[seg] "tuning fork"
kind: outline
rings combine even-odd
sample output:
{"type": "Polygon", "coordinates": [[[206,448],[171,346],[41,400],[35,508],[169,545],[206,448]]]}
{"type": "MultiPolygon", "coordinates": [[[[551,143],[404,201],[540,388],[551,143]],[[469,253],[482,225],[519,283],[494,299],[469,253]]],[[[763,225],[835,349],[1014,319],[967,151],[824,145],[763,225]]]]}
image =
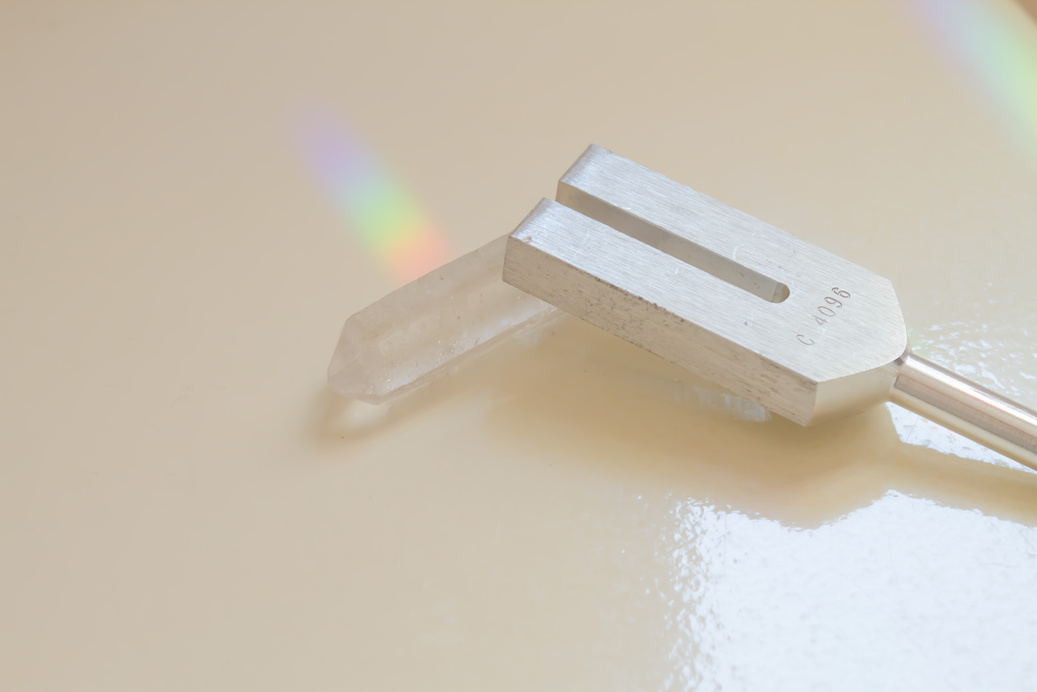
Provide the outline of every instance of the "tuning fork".
{"type": "Polygon", "coordinates": [[[507,239],[503,281],[653,353],[797,423],[812,425],[860,411],[889,400],[1037,470],[1037,413],[911,352],[902,312],[890,280],[596,145],[590,147],[560,180],[555,201],[543,199],[507,239]]]}
{"type": "Polygon", "coordinates": [[[1037,470],[1037,413],[910,352],[903,315],[890,280],[609,151],[592,144],[559,181],[555,201],[542,200],[515,231],[408,284],[347,319],[327,374],[331,388],[344,395],[371,404],[384,404],[412,391],[511,336],[538,332],[558,318],[559,308],[653,353],[797,423],[812,426],[889,400],[1037,470]]]}

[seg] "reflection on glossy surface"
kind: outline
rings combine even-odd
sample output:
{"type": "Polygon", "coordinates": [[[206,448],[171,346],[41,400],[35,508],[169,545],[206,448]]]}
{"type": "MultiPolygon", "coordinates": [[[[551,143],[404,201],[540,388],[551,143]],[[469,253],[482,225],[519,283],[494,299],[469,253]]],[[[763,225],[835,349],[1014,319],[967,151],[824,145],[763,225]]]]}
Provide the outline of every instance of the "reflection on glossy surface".
{"type": "Polygon", "coordinates": [[[482,375],[478,384],[497,393],[488,420],[502,431],[508,444],[549,445],[572,450],[578,458],[588,458],[589,469],[658,474],[693,497],[746,514],[774,519],[791,526],[816,527],[867,506],[892,489],[907,495],[919,495],[946,505],[986,511],[1005,518],[1017,517],[1029,522],[1037,516],[1037,475],[1008,462],[992,467],[945,448],[923,449],[917,445],[921,438],[881,406],[860,415],[809,429],[776,417],[763,423],[686,398],[665,397],[666,391],[719,391],[679,368],[591,326],[572,320],[533,351],[498,361],[496,371],[482,375]],[[630,469],[630,457],[640,460],[630,469]]]}
{"type": "Polygon", "coordinates": [[[922,446],[942,453],[955,455],[962,458],[1009,466],[1025,471],[1029,470],[998,453],[982,445],[945,428],[925,418],[889,402],[886,407],[889,412],[891,420],[901,441],[907,444],[922,446]]]}
{"type": "Polygon", "coordinates": [[[748,516],[698,500],[673,500],[668,524],[660,528],[659,551],[670,566],[670,582],[659,586],[659,595],[664,601],[672,670],[664,689],[813,689],[838,678],[842,690],[925,689],[942,679],[961,689],[1010,689],[1034,672],[1030,638],[1037,625],[1037,601],[1027,597],[1037,579],[1037,529],[890,491],[872,504],[815,529],[795,529],[769,519],[748,516]],[[990,652],[984,657],[961,655],[979,650],[990,652]],[[926,637],[915,636],[925,622],[926,637]]]}
{"type": "MultiPolygon", "coordinates": [[[[912,335],[913,350],[964,376],[1004,394],[1031,408],[1037,406],[1037,352],[1033,345],[1033,334],[1037,334],[1037,314],[1019,309],[1030,297],[1014,295],[1009,287],[1002,287],[1002,294],[984,301],[972,301],[959,306],[957,320],[915,331],[912,335]]],[[[999,454],[895,405],[889,404],[888,409],[898,433],[905,443],[925,446],[948,454],[1029,470],[999,454]]],[[[987,284],[987,292],[994,292],[993,284],[987,284]]]]}
{"type": "Polygon", "coordinates": [[[565,445],[620,487],[633,486],[639,493],[617,502],[650,523],[655,558],[628,576],[658,602],[668,663],[665,674],[651,683],[659,689],[808,689],[840,680],[840,689],[926,688],[938,680],[965,688],[1009,689],[1033,673],[1028,641],[1037,628],[1037,607],[1025,596],[1037,579],[1037,485],[1034,475],[960,437],[923,430],[895,405],[834,425],[806,430],[780,420],[749,426],[695,401],[675,402],[639,385],[643,376],[671,382],[687,376],[653,357],[585,325],[572,324],[522,362],[503,366],[504,376],[493,385],[508,402],[500,415],[519,417],[542,444],[565,445]],[[946,654],[977,650],[997,652],[983,657],[946,654]],[[520,370],[523,387],[506,372],[520,370]],[[528,390],[532,407],[518,404],[528,390]],[[551,390],[552,404],[535,391],[551,390]],[[651,563],[666,567],[655,574],[651,563]]]}
{"type": "Polygon", "coordinates": [[[914,350],[923,351],[949,365],[958,373],[994,388],[1022,401],[1037,401],[1037,352],[1032,343],[1037,333],[1037,315],[1018,309],[1031,300],[1029,296],[1014,295],[1006,290],[1004,295],[985,304],[976,303],[961,305],[960,314],[965,318],[949,323],[932,326],[918,335],[919,344],[914,350]],[[998,323],[991,320],[991,313],[1002,318],[998,323]]]}
{"type": "Polygon", "coordinates": [[[314,3],[302,14],[290,3],[252,3],[247,10],[216,0],[207,4],[2,3],[0,216],[0,690],[563,690],[756,689],[1029,689],[1035,680],[1034,531],[1037,521],[1037,475],[903,442],[886,407],[811,430],[777,419],[745,420],[708,406],[716,390],[592,328],[572,323],[533,349],[498,354],[401,416],[353,421],[324,383],[324,365],[342,318],[387,292],[380,269],[347,242],[284,143],[284,118],[317,93],[358,124],[463,251],[511,229],[590,140],[604,143],[892,279],[921,354],[1033,405],[1037,303],[1036,171],[946,72],[897,2],[666,3],[551,4],[550,22],[536,3],[314,3]],[[624,38],[602,51],[602,36],[624,38]]]}

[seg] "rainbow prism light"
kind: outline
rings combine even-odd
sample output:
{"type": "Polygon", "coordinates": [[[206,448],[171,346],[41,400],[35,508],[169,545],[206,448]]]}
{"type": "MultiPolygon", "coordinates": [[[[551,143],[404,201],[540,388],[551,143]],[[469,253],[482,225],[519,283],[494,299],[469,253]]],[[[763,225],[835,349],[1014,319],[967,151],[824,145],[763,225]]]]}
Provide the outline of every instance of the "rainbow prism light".
{"type": "Polygon", "coordinates": [[[323,119],[310,121],[304,131],[304,152],[312,171],[335,203],[349,227],[380,265],[404,285],[369,307],[352,315],[345,323],[327,372],[331,389],[356,401],[377,405],[392,401],[520,333],[534,333],[558,316],[556,308],[501,281],[506,240],[503,235],[468,254],[451,261],[444,236],[425,217],[414,200],[393,178],[354,134],[323,119]]]}
{"type": "Polygon", "coordinates": [[[1007,0],[911,0],[909,4],[917,13],[925,27],[932,32],[954,64],[955,71],[963,72],[993,111],[1021,143],[1037,157],[1037,27],[1020,6],[1007,0]]]}
{"type": "Polygon", "coordinates": [[[448,244],[443,234],[429,220],[403,186],[392,177],[357,136],[344,127],[337,127],[325,118],[307,123],[303,133],[304,154],[312,171],[340,211],[348,226],[361,241],[372,257],[399,282],[406,283],[441,265],[449,259],[448,244]]]}

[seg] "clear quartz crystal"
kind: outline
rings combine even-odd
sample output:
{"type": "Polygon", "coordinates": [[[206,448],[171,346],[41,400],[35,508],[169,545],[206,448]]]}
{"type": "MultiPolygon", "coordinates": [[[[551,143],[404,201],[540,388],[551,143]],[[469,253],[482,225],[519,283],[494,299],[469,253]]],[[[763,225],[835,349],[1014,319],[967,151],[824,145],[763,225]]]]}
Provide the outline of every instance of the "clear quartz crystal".
{"type": "Polygon", "coordinates": [[[485,351],[508,336],[540,328],[559,314],[555,307],[505,283],[501,280],[507,236],[503,236],[474,251],[451,262],[404,286],[350,317],[345,324],[328,370],[328,383],[339,394],[373,404],[386,403],[485,351]]]}

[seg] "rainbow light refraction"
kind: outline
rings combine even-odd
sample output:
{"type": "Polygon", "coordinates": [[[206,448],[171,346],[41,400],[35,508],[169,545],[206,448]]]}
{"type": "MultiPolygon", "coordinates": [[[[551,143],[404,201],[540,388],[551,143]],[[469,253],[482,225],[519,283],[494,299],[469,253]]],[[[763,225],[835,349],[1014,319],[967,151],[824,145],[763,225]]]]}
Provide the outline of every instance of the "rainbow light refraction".
{"type": "Polygon", "coordinates": [[[359,238],[370,254],[400,282],[409,282],[451,259],[445,237],[425,216],[414,199],[385,169],[360,139],[346,128],[335,125],[326,119],[308,121],[302,131],[304,153],[310,168],[344,217],[348,226],[359,238]]]}
{"type": "Polygon", "coordinates": [[[910,0],[910,5],[918,11],[926,26],[932,29],[948,51],[965,70],[1001,118],[1005,120],[1015,135],[1037,155],[1037,28],[1021,8],[1007,0],[910,0]]]}

